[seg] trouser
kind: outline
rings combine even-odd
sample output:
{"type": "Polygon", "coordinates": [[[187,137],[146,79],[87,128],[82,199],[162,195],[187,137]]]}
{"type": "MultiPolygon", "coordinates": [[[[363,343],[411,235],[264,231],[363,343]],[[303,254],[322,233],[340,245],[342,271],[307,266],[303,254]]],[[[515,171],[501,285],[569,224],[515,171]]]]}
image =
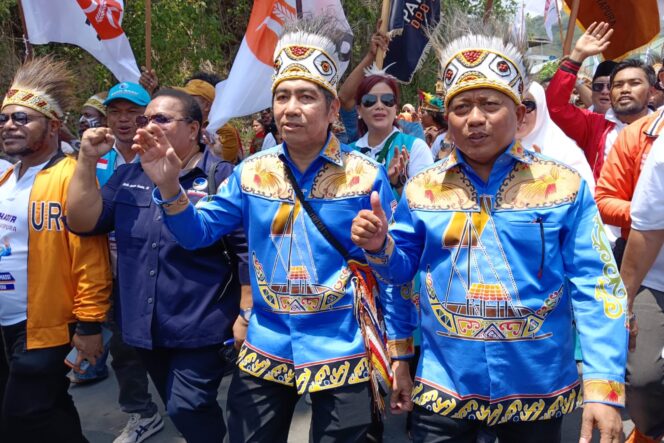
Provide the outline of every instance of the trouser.
{"type": "MultiPolygon", "coordinates": [[[[233,376],[228,394],[228,418],[230,443],[286,443],[294,410],[299,397],[295,387],[288,386],[258,378],[238,369],[233,376]]],[[[364,442],[372,420],[371,388],[368,382],[355,385],[347,385],[337,388],[310,393],[312,412],[310,431],[310,441],[317,443],[344,442],[342,443],[364,442]]]]}
{"type": "Polygon", "coordinates": [[[4,422],[3,441],[35,443],[70,443],[87,442],[82,433],[80,420],[72,399],[68,393],[69,381],[67,374],[69,370],[63,361],[71,349],[69,344],[49,348],[26,350],[26,321],[17,324],[0,328],[4,347],[4,369],[0,371],[5,376],[0,381],[2,396],[2,418],[4,422]]]}
{"type": "Polygon", "coordinates": [[[639,332],[636,339],[636,349],[628,354],[628,361],[626,375],[626,404],[628,412],[636,427],[640,432],[653,438],[657,438],[664,434],[664,296],[664,292],[657,291],[649,288],[641,287],[635,300],[633,309],[636,317],[639,332]]]}
{"type": "Polygon", "coordinates": [[[157,348],[151,350],[137,349],[173,423],[188,443],[222,442],[226,433],[226,428],[222,412],[217,400],[218,389],[223,376],[225,363],[220,355],[221,345],[189,349],[157,348]]]}
{"type": "Polygon", "coordinates": [[[489,430],[498,437],[500,442],[519,443],[560,443],[562,436],[562,417],[553,419],[528,422],[510,422],[490,427],[486,426],[483,422],[475,420],[454,419],[434,413],[416,405],[412,413],[413,422],[412,435],[414,443],[475,443],[484,431],[489,430]]]}

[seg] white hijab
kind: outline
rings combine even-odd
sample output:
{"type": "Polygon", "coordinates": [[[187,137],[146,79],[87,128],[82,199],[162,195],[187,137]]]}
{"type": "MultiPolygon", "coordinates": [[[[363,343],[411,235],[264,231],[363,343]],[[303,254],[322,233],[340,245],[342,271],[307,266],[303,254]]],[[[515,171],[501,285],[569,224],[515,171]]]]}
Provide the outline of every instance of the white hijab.
{"type": "Polygon", "coordinates": [[[595,185],[594,176],[582,150],[578,146],[575,141],[570,138],[551,120],[546,101],[545,91],[539,83],[531,82],[529,89],[536,103],[536,117],[535,126],[529,134],[521,138],[524,147],[533,151],[537,151],[576,170],[587,183],[590,191],[594,196],[595,185]]]}

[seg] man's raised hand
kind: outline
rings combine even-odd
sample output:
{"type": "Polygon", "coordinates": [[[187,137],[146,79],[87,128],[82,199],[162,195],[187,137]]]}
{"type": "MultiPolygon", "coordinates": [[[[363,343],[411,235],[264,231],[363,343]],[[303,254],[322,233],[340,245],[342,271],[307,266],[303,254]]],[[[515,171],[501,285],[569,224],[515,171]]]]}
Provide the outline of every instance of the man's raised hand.
{"type": "Polygon", "coordinates": [[[134,138],[134,143],[131,148],[140,155],[141,163],[145,172],[152,181],[159,187],[166,189],[161,189],[162,197],[167,198],[173,196],[179,192],[179,182],[178,178],[183,164],[165,135],[159,126],[151,123],[144,128],[138,129],[134,138]],[[169,191],[173,191],[173,195],[169,195],[169,191]]]}
{"type": "Polygon", "coordinates": [[[613,33],[613,29],[610,28],[608,23],[604,22],[597,23],[593,22],[586,30],[584,34],[578,39],[570,55],[570,58],[575,61],[581,63],[587,58],[591,56],[597,55],[606,50],[610,44],[609,40],[613,33]]]}
{"type": "Polygon", "coordinates": [[[82,156],[96,161],[111,150],[115,141],[112,131],[108,128],[102,127],[96,128],[88,128],[83,134],[80,146],[79,157],[82,156]]]}
{"type": "Polygon", "coordinates": [[[351,240],[359,247],[364,249],[369,252],[377,252],[382,248],[386,238],[388,227],[386,215],[381,205],[380,198],[378,192],[373,191],[371,195],[371,210],[361,210],[353,220],[351,228],[351,240]]]}

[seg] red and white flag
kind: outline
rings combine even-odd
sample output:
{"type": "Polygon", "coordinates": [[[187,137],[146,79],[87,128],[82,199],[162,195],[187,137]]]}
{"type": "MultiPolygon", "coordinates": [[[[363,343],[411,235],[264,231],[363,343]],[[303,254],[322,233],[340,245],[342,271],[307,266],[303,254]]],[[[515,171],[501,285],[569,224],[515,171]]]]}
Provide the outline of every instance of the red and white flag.
{"type": "Polygon", "coordinates": [[[50,42],[65,43],[76,45],[84,49],[110,70],[119,81],[139,82],[140,73],[132,49],[121,25],[124,8],[123,0],[23,0],[22,3],[30,44],[45,44],[50,42]]]}
{"type": "Polygon", "coordinates": [[[549,40],[553,40],[552,27],[557,21],[557,9],[556,0],[546,0],[544,8],[544,26],[549,40]]]}
{"type": "MultiPolygon", "coordinates": [[[[208,130],[214,132],[232,118],[251,114],[271,106],[271,80],[274,69],[273,53],[285,22],[297,16],[296,0],[255,0],[246,32],[227,79],[216,86],[216,97],[210,112],[208,130]]],[[[340,49],[342,63],[339,69],[339,77],[343,75],[350,59],[352,33],[339,0],[301,0],[303,16],[318,15],[325,12],[336,17],[341,25],[345,27],[349,36],[340,49]]]]}

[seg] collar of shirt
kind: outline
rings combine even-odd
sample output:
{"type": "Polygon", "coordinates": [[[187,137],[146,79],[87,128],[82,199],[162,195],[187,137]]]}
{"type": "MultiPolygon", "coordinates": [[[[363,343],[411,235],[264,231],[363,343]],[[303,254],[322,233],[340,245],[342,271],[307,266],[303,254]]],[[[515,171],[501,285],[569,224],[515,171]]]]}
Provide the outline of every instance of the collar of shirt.
{"type": "MultiPolygon", "coordinates": [[[[611,108],[603,115],[605,115],[605,119],[609,121],[614,123],[616,125],[615,127],[618,131],[622,129],[629,124],[621,121],[615,113],[613,109],[611,108]]],[[[646,115],[650,115],[654,112],[652,110],[648,108],[646,115]]]]}
{"type": "MultiPolygon", "coordinates": [[[[330,162],[338,166],[343,167],[343,162],[341,154],[341,145],[337,138],[330,132],[328,134],[326,143],[320,151],[318,157],[310,164],[309,169],[319,159],[330,162]]],[[[290,165],[295,166],[289,155],[286,142],[284,142],[276,148],[280,157],[282,155],[286,158],[290,165]]],[[[295,172],[298,168],[291,168],[295,172]]]]}
{"type": "MultiPolygon", "coordinates": [[[[120,166],[128,163],[126,162],[124,157],[120,151],[117,146],[117,142],[115,142],[112,147],[112,148],[116,153],[115,165],[113,165],[113,170],[118,169],[116,168],[120,166]]],[[[137,154],[132,160],[129,164],[133,163],[137,163],[140,162],[140,155],[137,154]]]]}
{"type": "Polygon", "coordinates": [[[392,132],[385,137],[377,146],[373,147],[369,146],[368,139],[369,135],[368,132],[358,140],[356,141],[355,145],[360,151],[362,153],[366,155],[367,153],[371,152],[371,157],[375,158],[377,154],[381,151],[385,143],[395,132],[399,132],[399,128],[393,128],[392,132]]]}

